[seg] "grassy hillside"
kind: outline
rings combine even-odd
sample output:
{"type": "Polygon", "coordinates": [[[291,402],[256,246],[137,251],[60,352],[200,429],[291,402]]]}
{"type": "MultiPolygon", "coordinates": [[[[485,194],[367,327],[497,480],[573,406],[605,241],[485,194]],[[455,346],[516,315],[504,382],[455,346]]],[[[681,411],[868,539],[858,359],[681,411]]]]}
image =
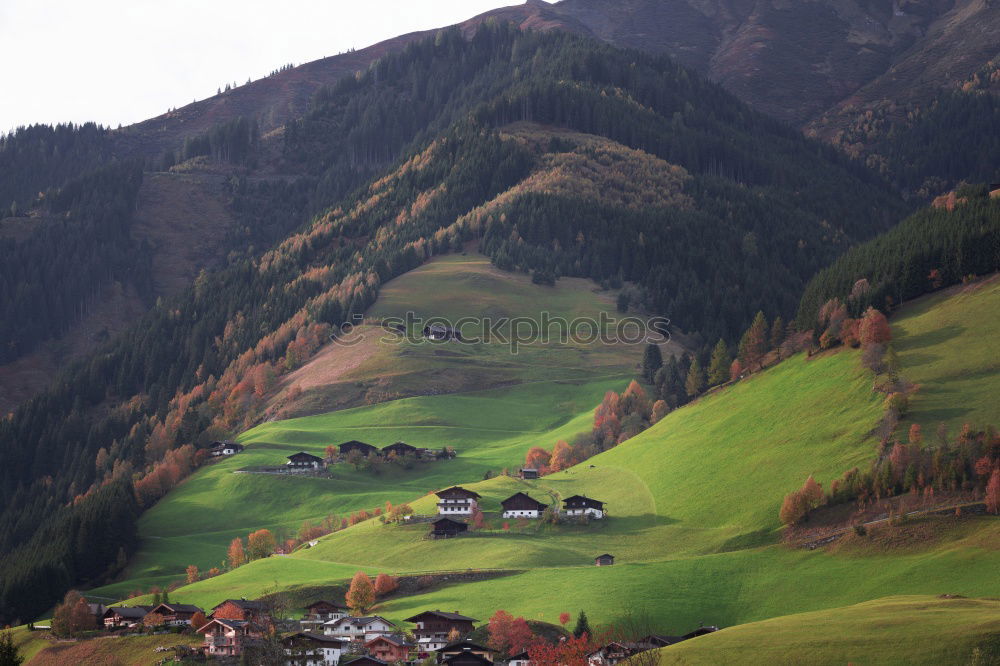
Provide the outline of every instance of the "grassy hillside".
{"type": "MultiPolygon", "coordinates": [[[[406,343],[378,325],[358,326],[348,344],[330,344],[303,367],[288,375],[269,403],[269,413],[276,418],[301,416],[415,395],[457,393],[528,382],[562,379],[581,381],[629,372],[635,367],[641,352],[631,345],[575,344],[572,339],[561,341],[559,325],[550,326],[550,342],[518,343],[517,354],[511,354],[509,341],[517,327],[523,341],[531,329],[526,323],[502,325],[495,330],[505,339],[497,339],[494,332],[491,344],[406,343]],[[302,391],[300,396],[290,397],[293,386],[302,391]]],[[[616,291],[600,291],[592,281],[579,278],[562,278],[553,286],[538,286],[526,274],[500,271],[484,256],[473,253],[441,256],[383,285],[378,300],[366,315],[368,321],[407,320],[408,313],[420,323],[410,324],[412,340],[420,343],[420,331],[428,321],[437,318],[455,323],[464,319],[463,334],[469,339],[485,337],[484,324],[469,320],[489,321],[488,328],[504,319],[529,318],[538,321],[544,314],[570,322],[580,319],[597,321],[602,314],[614,315],[616,291]]],[[[680,348],[672,343],[665,346],[665,353],[680,348]]]]}
{"type": "MultiPolygon", "coordinates": [[[[220,565],[230,540],[261,528],[291,535],[303,522],[409,500],[452,483],[482,480],[486,472],[518,467],[529,447],[537,443],[548,446],[590,428],[591,411],[608,389],[621,390],[633,376],[642,348],[630,345],[588,345],[558,341],[522,345],[514,355],[505,343],[424,343],[417,332],[416,343],[384,340],[388,333],[376,325],[359,327],[364,340],[354,345],[329,344],[311,362],[290,375],[272,399],[272,408],[289,412],[327,412],[319,415],[265,423],[241,435],[247,451],[201,470],[143,515],[140,523],[141,547],[122,582],[96,590],[93,594],[110,597],[178,579],[190,563],[203,570],[220,565]],[[378,476],[341,464],[329,479],[233,473],[246,467],[283,465],[287,455],[303,450],[322,456],[325,446],[356,438],[382,447],[400,440],[422,447],[454,447],[459,455],[453,460],[418,465],[412,470],[387,469],[378,476]],[[383,401],[389,394],[415,396],[330,413],[329,409],[340,401],[357,402],[376,390],[383,401]],[[286,400],[291,385],[304,389],[299,400],[286,400]]],[[[595,319],[614,308],[612,296],[585,279],[564,278],[554,286],[535,286],[527,275],[498,271],[481,255],[450,255],[436,259],[385,285],[369,314],[370,320],[414,314],[420,317],[540,317],[543,312],[569,320],[580,317],[595,319]]],[[[680,348],[671,342],[663,347],[666,354],[680,348]]]]}
{"type": "MultiPolygon", "coordinates": [[[[416,574],[431,570],[506,569],[506,577],[446,584],[381,602],[376,611],[398,621],[423,608],[455,608],[483,620],[499,607],[532,619],[556,622],[559,613],[585,610],[596,624],[611,622],[628,612],[644,614],[663,633],[681,633],[703,622],[728,627],[709,642],[701,638],[663,656],[684,663],[735,663],[741,644],[761,641],[754,632],[774,633],[760,663],[781,662],[840,663],[846,660],[869,663],[964,663],[974,644],[995,627],[995,602],[888,598],[897,595],[1000,596],[1000,522],[989,516],[927,518],[872,539],[854,537],[835,547],[812,551],[779,545],[778,509],[783,495],[812,474],[823,481],[871,460],[876,446],[869,434],[881,414],[881,396],[871,393],[871,378],[852,349],[807,358],[802,354],[669,414],[652,429],[574,468],[534,481],[500,478],[475,481],[532,443],[544,445],[587,428],[601,382],[539,382],[470,394],[420,397],[324,415],[265,424],[243,435],[249,452],[204,471],[147,515],[146,529],[170,530],[196,502],[232,502],[227,515],[238,521],[256,515],[305,516],[313,506],[369,506],[384,498],[410,501],[417,513],[434,512],[430,491],[457,481],[480,492],[489,528],[448,542],[426,540],[426,525],[386,526],[371,520],[323,538],[316,547],[251,563],[235,571],[176,590],[172,598],[208,606],[233,595],[258,596],[282,589],[333,594],[355,570],[416,574]],[[354,436],[379,443],[401,438],[414,443],[454,442],[460,457],[429,470],[372,480],[359,473],[338,470],[330,495],[321,494],[319,479],[299,496],[276,488],[262,493],[258,480],[222,471],[299,448],[318,451],[324,443],[354,436]],[[522,525],[498,518],[499,501],[520,489],[545,502],[580,492],[608,502],[610,519],[585,525],[522,525]],[[607,551],[617,556],[613,568],[594,568],[593,557],[607,551]],[[918,635],[938,637],[934,646],[918,635]]],[[[987,357],[991,337],[964,336],[965,356],[953,355],[941,330],[991,306],[996,283],[910,305],[893,322],[905,374],[928,387],[936,385],[987,394],[993,374],[984,374],[976,388],[963,389],[945,372],[914,376],[930,352],[970,362],[987,357]]],[[[156,540],[177,549],[189,540],[229,539],[208,535],[212,513],[187,524],[207,533],[156,540]]],[[[963,402],[995,422],[988,402],[963,402]]]]}
{"type": "Polygon", "coordinates": [[[1000,656],[1000,643],[996,640],[1000,627],[1000,600],[989,599],[947,598],[922,596],[905,596],[880,599],[847,607],[781,617],[734,627],[661,650],[661,664],[694,665],[811,663],[895,664],[994,663],[1000,656]],[[977,647],[982,660],[977,662],[971,659],[977,647]]]}
{"type": "Polygon", "coordinates": [[[987,425],[1000,426],[1000,417],[996,397],[1000,382],[1000,359],[994,342],[1000,338],[1000,278],[995,276],[966,286],[958,286],[917,300],[906,306],[892,321],[894,344],[900,356],[902,372],[906,378],[920,385],[920,389],[911,400],[911,409],[903,424],[920,423],[927,439],[943,421],[954,435],[966,422],[978,430],[987,425]]]}

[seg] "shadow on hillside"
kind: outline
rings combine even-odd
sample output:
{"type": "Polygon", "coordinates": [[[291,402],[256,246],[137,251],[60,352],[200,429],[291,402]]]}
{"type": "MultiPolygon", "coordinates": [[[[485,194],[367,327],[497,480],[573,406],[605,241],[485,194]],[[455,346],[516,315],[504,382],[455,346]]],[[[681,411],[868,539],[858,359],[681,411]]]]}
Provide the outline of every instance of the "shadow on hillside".
{"type": "MultiPolygon", "coordinates": [[[[605,524],[614,530],[615,534],[622,534],[639,533],[651,527],[654,527],[675,524],[681,522],[673,518],[658,515],[651,513],[645,513],[636,515],[622,516],[609,515],[605,524]]],[[[600,523],[602,521],[592,521],[591,525],[600,523]]]]}
{"type": "Polygon", "coordinates": [[[948,341],[960,335],[966,331],[965,327],[957,324],[951,324],[929,331],[915,335],[905,336],[900,340],[902,349],[907,351],[940,344],[948,341]]]}
{"type": "Polygon", "coordinates": [[[761,529],[737,535],[728,539],[717,547],[713,552],[716,553],[723,553],[751,549],[774,544],[779,542],[781,537],[780,532],[772,529],[761,529]]]}
{"type": "Polygon", "coordinates": [[[922,352],[915,352],[907,351],[905,354],[905,369],[911,369],[930,364],[941,359],[941,355],[922,352]]]}

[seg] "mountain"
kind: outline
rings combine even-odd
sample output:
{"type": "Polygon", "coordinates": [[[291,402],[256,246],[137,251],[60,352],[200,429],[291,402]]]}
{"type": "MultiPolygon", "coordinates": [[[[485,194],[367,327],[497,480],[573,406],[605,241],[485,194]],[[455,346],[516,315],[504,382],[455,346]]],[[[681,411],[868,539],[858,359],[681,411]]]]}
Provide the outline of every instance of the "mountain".
{"type": "Polygon", "coordinates": [[[201,272],[191,287],[160,299],[147,315],[96,353],[70,366],[56,384],[0,422],[3,576],[0,592],[5,616],[39,612],[69,585],[114,577],[136,546],[135,519],[198,464],[195,451],[262,418],[271,386],[316,354],[326,339],[374,303],[381,285],[432,258],[477,244],[499,268],[525,270],[542,284],[564,276],[591,279],[607,288],[630,287],[629,307],[670,316],[698,347],[738,335],[759,309],[791,317],[806,279],[852,244],[889,227],[905,209],[887,187],[858,164],[745,106],[721,88],[664,58],[621,50],[562,31],[536,32],[487,21],[470,37],[455,29],[413,44],[317,94],[306,112],[276,132],[261,132],[251,119],[235,118],[176,146],[168,177],[221,171],[243,244],[218,270],[201,272]]]}
{"type": "MultiPolygon", "coordinates": [[[[941,92],[959,89],[975,76],[989,80],[994,68],[980,72],[1000,55],[1000,10],[989,0],[913,0],[873,3],[860,0],[813,0],[795,3],[778,0],[626,0],[611,3],[598,0],[564,0],[554,3],[532,0],[525,4],[494,10],[457,25],[467,36],[485,21],[511,22],[523,29],[565,30],[654,54],[664,54],[718,82],[754,108],[839,145],[848,146],[873,113],[889,122],[905,123],[908,114],[931,103],[941,92]]],[[[259,117],[266,127],[275,127],[305,110],[316,89],[369,66],[373,61],[435,32],[411,33],[364,49],[297,66],[122,130],[117,137],[124,153],[153,156],[218,123],[238,116],[259,117]]]]}

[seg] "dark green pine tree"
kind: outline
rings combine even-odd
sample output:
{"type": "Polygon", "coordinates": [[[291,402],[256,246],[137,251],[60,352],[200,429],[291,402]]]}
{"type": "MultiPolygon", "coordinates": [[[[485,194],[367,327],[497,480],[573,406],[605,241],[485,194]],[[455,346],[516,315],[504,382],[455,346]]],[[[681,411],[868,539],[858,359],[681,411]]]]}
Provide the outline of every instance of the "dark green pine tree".
{"type": "Polygon", "coordinates": [[[586,634],[589,636],[592,632],[585,612],[582,609],[578,616],[576,624],[573,631],[573,636],[578,638],[586,634]]]}
{"type": "Polygon", "coordinates": [[[720,338],[714,348],[712,353],[708,371],[708,386],[714,386],[720,384],[728,380],[731,361],[728,348],[724,340],[720,338]]]}
{"type": "Polygon", "coordinates": [[[8,629],[0,632],[0,666],[20,666],[24,661],[24,657],[20,655],[18,648],[13,642],[12,630],[8,629]]]}
{"type": "Polygon", "coordinates": [[[642,363],[642,373],[645,380],[650,383],[653,383],[656,373],[663,365],[663,361],[661,351],[658,345],[653,343],[648,343],[645,348],[642,363]]]}

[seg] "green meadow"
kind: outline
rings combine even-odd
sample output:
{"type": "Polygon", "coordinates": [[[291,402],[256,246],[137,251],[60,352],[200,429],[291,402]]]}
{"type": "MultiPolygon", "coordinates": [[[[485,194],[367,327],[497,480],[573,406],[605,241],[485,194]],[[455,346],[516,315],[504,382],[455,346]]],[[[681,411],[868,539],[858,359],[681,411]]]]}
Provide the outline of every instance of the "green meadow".
{"type": "MultiPolygon", "coordinates": [[[[406,398],[376,405],[263,424],[240,436],[248,451],[199,471],[142,518],[143,550],[132,565],[132,578],[102,591],[110,596],[139,583],[176,577],[186,564],[217,565],[230,538],[262,527],[290,531],[304,521],[405,500],[420,514],[434,513],[434,490],[458,483],[480,492],[488,527],[454,540],[426,539],[427,524],[385,525],[373,519],[323,537],[315,547],[257,561],[229,573],[177,589],[171,598],[210,607],[227,597],[341,586],[356,570],[418,575],[426,571],[504,569],[511,575],[479,581],[439,585],[413,595],[384,599],[376,611],[397,621],[422,608],[454,608],[483,619],[500,607],[524,617],[555,622],[559,613],[585,610],[595,623],[609,623],[625,614],[641,613],[665,633],[683,633],[702,623],[733,626],[774,621],[773,629],[802,660],[834,664],[852,650],[866,651],[879,634],[843,641],[850,613],[870,610],[871,624],[897,607],[894,595],[1000,596],[1000,523],[993,517],[974,517],[938,530],[920,543],[852,542],[851,547],[806,551],[781,545],[778,512],[782,498],[812,474],[823,483],[854,466],[866,467],[876,452],[872,431],[882,412],[882,396],[872,391],[872,376],[861,367],[859,352],[850,349],[813,356],[799,355],[671,413],[644,433],[571,469],[533,481],[484,475],[517,467],[529,445],[546,446],[590,428],[593,408],[607,389],[621,390],[634,374],[629,369],[589,379],[557,377],[488,390],[406,398]],[[339,465],[329,480],[233,473],[245,466],[279,464],[298,449],[320,454],[326,445],[354,438],[383,446],[397,440],[428,447],[455,446],[458,458],[375,475],[339,465]],[[549,504],[578,492],[607,502],[608,520],[544,525],[500,518],[500,500],[519,490],[549,504]],[[794,633],[823,620],[829,612],[829,631],[795,643],[794,633]],[[614,567],[593,567],[593,557],[607,551],[617,557],[614,567]]],[[[930,423],[941,417],[931,398],[966,410],[955,418],[996,423],[995,372],[979,373],[970,384],[965,374],[948,372],[949,363],[983,364],[990,338],[962,333],[963,354],[934,331],[969,319],[968,311],[989,308],[999,292],[988,283],[979,289],[918,301],[892,319],[904,375],[922,385],[911,416],[930,423]]],[[[719,643],[718,652],[685,652],[710,641],[699,638],[677,652],[676,663],[725,663],[737,643],[719,643]]],[[[968,611],[945,603],[936,614],[913,616],[931,628],[966,622],[968,611]]],[[[897,663],[895,643],[889,641],[870,663],[897,663]]],[[[969,649],[980,629],[962,629],[951,643],[969,649]]],[[[728,629],[711,640],[753,640],[754,634],[728,629]]],[[[413,294],[396,296],[401,308],[413,294]]]]}
{"type": "Polygon", "coordinates": [[[929,666],[948,663],[991,664],[1000,658],[1000,601],[991,599],[945,598],[924,596],[896,596],[839,608],[787,616],[733,627],[660,650],[660,663],[664,665],[791,664],[925,664],[929,666]]]}
{"type": "Polygon", "coordinates": [[[997,405],[1000,386],[1000,355],[995,342],[1000,339],[1000,278],[994,276],[966,286],[958,286],[917,300],[909,304],[891,320],[895,346],[900,356],[903,376],[921,386],[910,402],[911,409],[903,425],[915,422],[922,426],[925,439],[932,439],[939,425],[944,422],[953,436],[967,422],[976,430],[989,425],[1000,427],[1000,410],[997,405]]]}

